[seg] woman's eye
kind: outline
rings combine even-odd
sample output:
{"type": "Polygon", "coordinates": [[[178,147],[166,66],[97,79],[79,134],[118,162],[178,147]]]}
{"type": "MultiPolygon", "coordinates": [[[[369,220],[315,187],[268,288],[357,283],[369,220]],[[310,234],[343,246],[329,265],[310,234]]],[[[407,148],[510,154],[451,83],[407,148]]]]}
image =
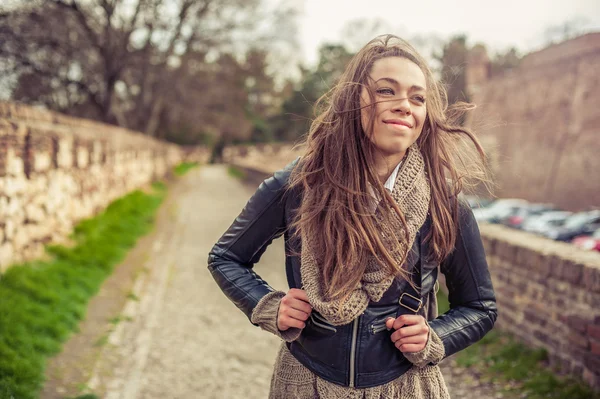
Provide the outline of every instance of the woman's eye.
{"type": "Polygon", "coordinates": [[[388,88],[380,88],[375,91],[379,94],[388,95],[394,95],[394,91],[392,89],[388,88]]]}
{"type": "Polygon", "coordinates": [[[417,96],[413,97],[415,101],[416,101],[420,103],[424,104],[426,101],[425,97],[421,96],[417,96]]]}

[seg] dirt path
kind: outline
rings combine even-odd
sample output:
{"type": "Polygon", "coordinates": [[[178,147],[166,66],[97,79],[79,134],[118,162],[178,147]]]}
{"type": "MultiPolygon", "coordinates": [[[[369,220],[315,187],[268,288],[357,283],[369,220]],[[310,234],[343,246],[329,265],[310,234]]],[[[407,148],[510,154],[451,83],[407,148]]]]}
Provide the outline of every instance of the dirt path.
{"type": "MultiPolygon", "coordinates": [[[[220,291],[207,269],[207,255],[212,246],[243,207],[254,190],[227,175],[226,166],[204,166],[191,172],[174,185],[157,221],[157,227],[151,241],[146,240],[146,257],[134,261],[142,263],[136,268],[147,272],[139,274],[125,307],[120,315],[122,320],[106,338],[107,343],[98,352],[96,365],[88,376],[87,384],[90,390],[100,397],[112,399],[215,398],[266,399],[274,357],[280,344],[277,338],[251,325],[247,319],[220,291]]],[[[283,244],[281,239],[273,243],[256,267],[257,272],[276,289],[286,289],[283,244]]],[[[470,395],[459,378],[448,373],[450,388],[457,398],[494,398],[489,389],[477,390],[475,397],[470,395]]]]}
{"type": "MultiPolygon", "coordinates": [[[[279,342],[277,338],[251,325],[247,319],[220,291],[207,269],[207,255],[212,246],[243,207],[253,190],[227,175],[226,166],[207,166],[192,171],[176,184],[165,207],[170,208],[170,220],[158,222],[153,255],[146,260],[145,268],[150,271],[135,289],[138,300],[130,301],[122,315],[132,320],[118,324],[121,330],[112,334],[89,384],[92,391],[104,398],[265,398],[268,388],[272,364],[279,342]]],[[[277,240],[263,257],[256,270],[275,288],[285,288],[283,241],[277,240]]]]}

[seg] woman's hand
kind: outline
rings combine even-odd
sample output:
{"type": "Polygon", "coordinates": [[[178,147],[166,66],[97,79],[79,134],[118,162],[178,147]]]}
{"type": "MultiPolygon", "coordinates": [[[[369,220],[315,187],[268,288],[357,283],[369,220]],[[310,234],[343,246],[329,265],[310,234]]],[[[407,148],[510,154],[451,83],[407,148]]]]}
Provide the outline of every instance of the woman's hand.
{"type": "Polygon", "coordinates": [[[305,323],[312,311],[312,308],[308,301],[308,298],[304,290],[293,288],[288,291],[286,295],[281,299],[277,319],[277,326],[280,331],[285,331],[292,327],[301,329],[305,327],[305,323]]]}
{"type": "Polygon", "coordinates": [[[424,349],[428,341],[429,327],[425,320],[425,318],[419,315],[402,315],[397,318],[388,318],[386,321],[386,328],[396,330],[391,334],[391,339],[394,343],[397,349],[404,353],[411,353],[418,352],[424,349]]]}

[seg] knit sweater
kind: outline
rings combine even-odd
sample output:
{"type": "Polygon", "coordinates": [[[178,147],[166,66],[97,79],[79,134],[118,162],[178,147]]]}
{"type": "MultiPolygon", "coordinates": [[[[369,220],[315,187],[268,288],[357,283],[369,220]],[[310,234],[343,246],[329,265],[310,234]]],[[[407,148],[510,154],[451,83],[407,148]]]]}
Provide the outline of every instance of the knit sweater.
{"type": "MultiPolygon", "coordinates": [[[[291,354],[283,342],[275,362],[269,395],[269,399],[311,399],[316,398],[329,399],[446,399],[450,397],[439,367],[435,364],[442,360],[444,356],[444,345],[434,331],[430,329],[427,344],[422,351],[403,354],[413,365],[407,372],[389,383],[375,387],[359,389],[340,386],[324,380],[319,377],[304,366],[291,354]]],[[[301,333],[301,329],[291,328],[285,331],[280,331],[277,327],[277,316],[280,302],[285,293],[281,291],[275,291],[268,294],[261,299],[253,311],[251,321],[263,329],[276,335],[286,342],[291,342],[297,339],[301,333]]]]}
{"type": "MultiPolygon", "coordinates": [[[[444,358],[444,345],[434,331],[430,329],[426,346],[420,352],[403,354],[414,365],[406,373],[391,382],[370,388],[354,388],[342,386],[322,379],[299,362],[289,351],[286,345],[282,345],[277,358],[271,383],[270,398],[299,399],[317,398],[332,399],[382,399],[386,398],[403,399],[450,398],[439,368],[436,364],[444,358]]],[[[303,234],[301,264],[302,285],[312,307],[334,325],[343,325],[349,323],[365,311],[370,301],[378,302],[396,277],[383,268],[374,256],[369,257],[365,270],[359,285],[343,300],[331,300],[324,295],[325,288],[321,277],[319,263],[312,252],[311,239],[303,234]]],[[[413,145],[409,149],[402,164],[397,166],[384,186],[391,191],[391,196],[406,217],[407,240],[401,242],[402,251],[397,251],[392,255],[398,263],[402,262],[406,251],[411,248],[417,232],[425,220],[430,200],[430,186],[424,170],[424,160],[417,146],[413,145]]],[[[300,329],[293,328],[280,332],[277,327],[277,315],[281,299],[285,296],[285,292],[275,291],[262,298],[254,309],[250,319],[253,323],[289,342],[296,340],[302,334],[300,329]]],[[[395,231],[402,231],[404,227],[397,218],[382,219],[380,212],[374,211],[377,224],[395,231]]],[[[398,237],[386,237],[386,244],[393,248],[398,237]]],[[[374,206],[380,200],[374,196],[374,206]]]]}

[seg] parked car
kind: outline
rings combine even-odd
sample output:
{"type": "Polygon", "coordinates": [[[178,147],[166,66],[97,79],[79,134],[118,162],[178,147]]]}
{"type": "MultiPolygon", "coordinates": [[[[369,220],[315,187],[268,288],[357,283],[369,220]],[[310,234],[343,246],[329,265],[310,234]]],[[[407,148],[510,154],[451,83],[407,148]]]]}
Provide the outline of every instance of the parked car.
{"type": "Polygon", "coordinates": [[[572,243],[576,246],[583,249],[587,250],[591,250],[600,251],[600,229],[598,229],[591,235],[587,235],[579,236],[573,239],[572,243]]]}
{"type": "Polygon", "coordinates": [[[559,241],[570,241],[575,237],[581,235],[588,235],[593,233],[600,228],[600,210],[594,210],[596,211],[579,212],[572,215],[566,220],[563,226],[547,230],[543,235],[549,238],[559,241]]]}
{"type": "Polygon", "coordinates": [[[565,222],[572,214],[572,212],[564,211],[549,211],[536,216],[530,217],[525,220],[522,225],[521,228],[526,231],[537,234],[542,234],[546,231],[557,228],[562,227],[565,222]]]}
{"type": "Polygon", "coordinates": [[[488,206],[481,208],[473,209],[473,213],[477,221],[480,222],[497,223],[501,220],[511,216],[515,215],[518,210],[528,205],[529,203],[522,199],[497,199],[488,206]]]}
{"type": "Polygon", "coordinates": [[[551,204],[530,203],[515,210],[514,214],[511,215],[500,220],[500,223],[505,225],[509,227],[520,229],[525,221],[529,218],[541,215],[547,212],[556,210],[555,206],[551,204]]]}

